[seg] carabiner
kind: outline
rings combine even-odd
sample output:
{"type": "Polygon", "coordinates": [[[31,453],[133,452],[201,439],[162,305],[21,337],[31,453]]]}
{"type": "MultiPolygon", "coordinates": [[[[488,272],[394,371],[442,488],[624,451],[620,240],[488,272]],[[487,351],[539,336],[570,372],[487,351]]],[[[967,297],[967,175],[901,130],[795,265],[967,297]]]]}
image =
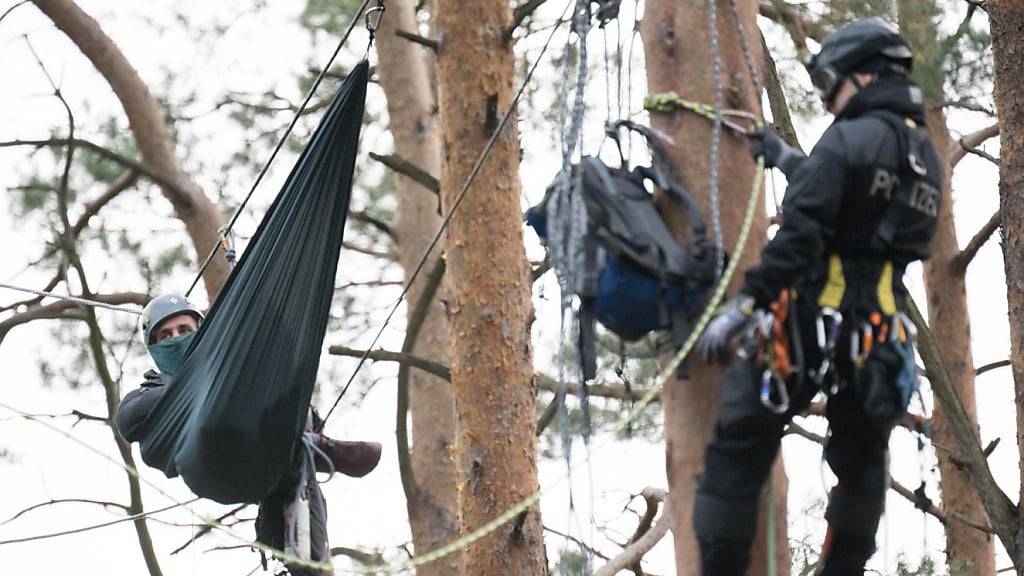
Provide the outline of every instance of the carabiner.
{"type": "Polygon", "coordinates": [[[816,329],[817,343],[822,355],[822,361],[820,365],[813,373],[814,382],[828,395],[833,395],[839,391],[839,380],[833,372],[835,352],[842,328],[843,318],[840,312],[830,307],[822,307],[816,316],[816,329]],[[826,391],[823,387],[826,376],[832,373],[832,380],[826,391]],[[826,328],[826,318],[829,324],[826,328]]]}
{"type": "Polygon", "coordinates": [[[771,412],[778,415],[784,414],[788,411],[790,398],[788,392],[785,382],[776,376],[769,368],[763,372],[760,393],[760,399],[762,404],[771,412]],[[773,400],[773,386],[777,397],[779,401],[773,400]]]}
{"type": "Polygon", "coordinates": [[[378,0],[376,5],[367,9],[364,15],[364,23],[366,28],[370,34],[371,38],[375,35],[380,26],[383,15],[386,9],[383,0],[378,0]],[[373,15],[376,13],[375,18],[373,15]]]}

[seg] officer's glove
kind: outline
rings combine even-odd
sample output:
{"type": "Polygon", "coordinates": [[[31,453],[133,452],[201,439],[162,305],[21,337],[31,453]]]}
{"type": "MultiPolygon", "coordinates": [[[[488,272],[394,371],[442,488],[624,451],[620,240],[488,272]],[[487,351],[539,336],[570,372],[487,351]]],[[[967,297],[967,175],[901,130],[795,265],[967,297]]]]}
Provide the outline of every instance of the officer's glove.
{"type": "Polygon", "coordinates": [[[749,134],[749,150],[754,157],[763,156],[766,168],[780,168],[788,178],[801,160],[805,158],[803,153],[787,144],[771,127],[765,127],[749,134]]]}
{"type": "Polygon", "coordinates": [[[750,295],[741,294],[727,302],[723,307],[723,311],[713,318],[698,340],[696,346],[697,352],[705,362],[723,362],[728,360],[732,340],[746,328],[751,320],[754,310],[754,300],[750,295]]]}

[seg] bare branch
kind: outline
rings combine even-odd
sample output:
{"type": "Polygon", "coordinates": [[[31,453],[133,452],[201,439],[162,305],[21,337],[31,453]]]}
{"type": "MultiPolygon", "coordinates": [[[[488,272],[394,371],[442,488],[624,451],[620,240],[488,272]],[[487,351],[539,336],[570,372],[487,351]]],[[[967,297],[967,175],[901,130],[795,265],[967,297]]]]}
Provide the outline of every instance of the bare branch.
{"type": "Polygon", "coordinates": [[[972,133],[963,136],[957,141],[951,144],[948,154],[948,160],[951,167],[955,167],[963,157],[967,154],[968,150],[978,147],[986,141],[999,135],[1000,130],[999,123],[997,122],[991,125],[972,133]]]}
{"type": "Polygon", "coordinates": [[[183,189],[178,188],[177,184],[139,162],[108,149],[99,144],[84,139],[53,138],[49,139],[26,140],[22,139],[6,141],[0,141],[0,148],[22,146],[40,148],[54,146],[66,146],[71,145],[94,152],[102,157],[117,163],[146,177],[162,187],[173,189],[179,193],[185,193],[183,189]]]}
{"type": "Polygon", "coordinates": [[[907,297],[907,310],[918,330],[918,351],[925,363],[935,398],[943,406],[950,429],[957,441],[962,456],[965,460],[965,471],[982,502],[997,536],[1012,558],[1018,557],[1016,507],[995,481],[979,442],[977,428],[970,421],[945,366],[940,348],[928,326],[912,298],[907,297]]]}
{"type": "MultiPolygon", "coordinates": [[[[407,500],[412,503],[419,499],[420,491],[415,481],[414,473],[409,446],[408,427],[410,372],[410,362],[401,362],[397,379],[396,436],[399,468],[403,487],[407,500]]],[[[406,333],[401,350],[401,354],[412,354],[421,328],[429,312],[446,270],[445,258],[437,258],[413,310],[408,317],[406,333]]]]}
{"type": "Polygon", "coordinates": [[[23,5],[27,4],[30,0],[21,0],[3,12],[3,14],[0,14],[0,22],[16,9],[23,5]]]}
{"type": "MultiPolygon", "coordinates": [[[[603,384],[593,384],[588,387],[588,394],[593,396],[623,400],[639,401],[648,391],[643,388],[627,390],[624,386],[619,386],[603,384]]],[[[553,378],[541,373],[535,373],[535,379],[539,389],[556,394],[559,390],[559,382],[553,378]]],[[[567,394],[576,395],[579,391],[578,382],[566,382],[567,394]]],[[[654,401],[660,401],[660,393],[655,395],[654,401]]]]}
{"type": "Polygon", "coordinates": [[[6,520],[0,523],[0,525],[5,525],[13,521],[31,511],[57,504],[76,503],[84,503],[97,505],[109,508],[118,508],[125,511],[129,510],[127,505],[108,501],[101,501],[89,499],[75,498],[66,498],[64,499],[53,499],[30,506],[20,511],[6,520]]]}
{"type": "Polygon", "coordinates": [[[802,152],[803,150],[799,142],[795,128],[792,121],[784,91],[782,87],[775,61],[762,34],[761,39],[765,63],[764,67],[766,78],[765,88],[767,93],[774,123],[776,129],[786,142],[802,152]]]}
{"type": "MultiPolygon", "coordinates": [[[[25,312],[14,315],[0,322],[0,343],[11,329],[35,320],[52,319],[65,319],[84,320],[85,316],[81,313],[82,307],[71,301],[60,301],[54,303],[31,308],[25,312]]],[[[148,295],[135,292],[115,293],[93,295],[90,299],[113,305],[132,304],[145,305],[148,301],[148,295]]]]}
{"type": "Polygon", "coordinates": [[[950,264],[951,267],[954,272],[962,275],[965,271],[980,249],[990,238],[999,227],[1001,223],[1001,214],[998,209],[989,220],[972,238],[964,249],[954,256],[950,264]]]}
{"type": "Polygon", "coordinates": [[[523,22],[527,18],[535,12],[547,0],[526,0],[514,8],[512,23],[505,31],[505,40],[510,41],[513,37],[515,31],[523,22]]]}
{"type": "MultiPolygon", "coordinates": [[[[405,363],[446,380],[450,381],[451,375],[450,369],[445,365],[410,354],[379,349],[370,352],[367,358],[374,361],[405,363]]],[[[328,352],[332,355],[361,358],[365,351],[337,345],[329,347],[328,352]]]]}
{"type": "Polygon", "coordinates": [[[215,519],[213,523],[207,523],[194,534],[190,539],[170,553],[170,555],[175,555],[182,551],[202,537],[211,532],[214,526],[221,523],[230,517],[240,512],[248,506],[248,504],[241,504],[215,519]]]}
{"type": "Polygon", "coordinates": [[[574,543],[597,557],[607,560],[610,558],[596,549],[590,546],[581,540],[569,534],[564,533],[544,525],[543,530],[550,533],[570,541],[574,543]]]}
{"type": "Polygon", "coordinates": [[[820,43],[826,35],[826,30],[821,24],[807,19],[800,15],[795,7],[781,0],[771,0],[767,2],[759,2],[759,14],[785,27],[793,40],[798,50],[798,55],[802,58],[808,50],[806,41],[809,37],[820,43]]]}
{"type": "Polygon", "coordinates": [[[643,556],[647,552],[665,536],[669,529],[672,521],[664,491],[651,488],[646,488],[643,493],[648,506],[648,514],[653,509],[657,509],[657,500],[664,502],[663,510],[658,523],[640,535],[639,528],[630,543],[621,553],[606,564],[594,572],[594,576],[614,576],[624,569],[632,568],[636,571],[643,556]]]}
{"type": "Polygon", "coordinates": [[[374,566],[384,564],[384,556],[379,552],[375,552],[371,553],[351,548],[343,547],[334,547],[330,549],[330,557],[341,556],[346,556],[366,566],[374,566]]]}
{"type": "Polygon", "coordinates": [[[350,211],[348,216],[352,219],[369,225],[385,234],[393,240],[395,239],[395,235],[390,225],[386,222],[370,215],[365,211],[350,211]]]}
{"type": "Polygon", "coordinates": [[[435,52],[438,50],[439,46],[437,41],[408,31],[396,30],[395,35],[402,38],[430,49],[435,52]]]}
{"type": "Polygon", "coordinates": [[[991,117],[996,117],[996,113],[994,109],[988,107],[969,99],[960,99],[956,100],[947,100],[943,102],[943,107],[957,108],[969,111],[981,113],[985,114],[991,117]]]}
{"type": "Polygon", "coordinates": [[[987,160],[997,166],[1000,166],[1000,160],[987,152],[977,147],[971,147],[965,144],[965,143],[961,138],[958,142],[965,152],[976,155],[987,160]]]}
{"type": "Polygon", "coordinates": [[[394,154],[382,155],[370,152],[369,157],[381,163],[396,172],[411,179],[436,195],[440,195],[440,184],[438,179],[421,168],[402,158],[394,154]]]}
{"type": "MultiPolygon", "coordinates": [[[[45,297],[40,295],[33,298],[15,302],[6,306],[0,307],[0,313],[19,308],[23,306],[28,307],[34,306],[40,303],[45,297]]],[[[49,292],[53,290],[61,281],[65,279],[65,268],[61,266],[42,291],[49,292]]]]}
{"type": "Polygon", "coordinates": [[[348,241],[343,241],[343,248],[355,252],[390,261],[397,261],[396,257],[393,253],[380,251],[360,246],[348,241]]]}
{"type": "Polygon", "coordinates": [[[1011,366],[1011,360],[1002,360],[987,364],[977,368],[975,372],[977,377],[989,371],[1003,367],[1007,367],[1011,366]]]}
{"type": "Polygon", "coordinates": [[[71,232],[73,237],[77,237],[88,225],[90,219],[94,216],[105,206],[136,183],[140,175],[137,170],[129,168],[111,184],[109,188],[101,195],[87,205],[72,227],[71,232]]]}

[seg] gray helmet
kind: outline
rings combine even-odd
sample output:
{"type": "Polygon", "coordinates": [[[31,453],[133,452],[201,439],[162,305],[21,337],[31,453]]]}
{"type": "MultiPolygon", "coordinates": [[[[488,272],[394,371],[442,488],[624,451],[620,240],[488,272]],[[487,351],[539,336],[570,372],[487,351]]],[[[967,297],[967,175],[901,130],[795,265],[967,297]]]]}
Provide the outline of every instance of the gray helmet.
{"type": "Polygon", "coordinates": [[[203,314],[184,297],[176,294],[163,294],[150,301],[145,308],[141,320],[141,328],[143,339],[146,345],[151,344],[151,338],[162,323],[170,318],[184,313],[193,316],[200,324],[204,318],[203,314]]]}
{"type": "Polygon", "coordinates": [[[875,62],[890,63],[907,72],[912,68],[912,53],[908,44],[893,25],[878,17],[873,17],[854,21],[841,27],[825,39],[818,54],[810,57],[805,64],[814,85],[823,101],[829,101],[834,95],[843,78],[868,63],[875,62]]]}

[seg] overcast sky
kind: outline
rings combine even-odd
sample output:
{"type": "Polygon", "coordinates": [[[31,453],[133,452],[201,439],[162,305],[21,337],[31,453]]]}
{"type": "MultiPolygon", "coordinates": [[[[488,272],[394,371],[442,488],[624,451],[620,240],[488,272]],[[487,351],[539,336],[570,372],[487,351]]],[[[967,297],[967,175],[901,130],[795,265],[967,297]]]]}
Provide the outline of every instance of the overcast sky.
{"type": "MultiPolygon", "coordinates": [[[[208,111],[222,93],[273,89],[298,101],[294,77],[305,72],[308,59],[323,61],[335,39],[324,36],[315,47],[295,20],[302,3],[274,1],[255,11],[242,1],[153,0],[144,4],[94,0],[80,4],[102,24],[157,95],[197,93],[187,115],[208,111]],[[222,34],[198,34],[219,25],[227,26],[222,34]]],[[[32,5],[25,5],[0,23],[0,140],[44,138],[64,126],[64,112],[27,48],[26,35],[74,108],[81,135],[97,134],[100,120],[119,111],[112,93],[90,64],[32,5]]],[[[358,407],[350,397],[328,431],[332,436],[382,441],[385,455],[381,466],[364,480],[337,477],[323,486],[329,503],[332,545],[385,550],[394,558],[409,536],[393,441],[394,368],[375,364],[367,372],[380,379],[358,407]]],[[[64,497],[123,502],[127,497],[124,471],[65,436],[39,424],[14,418],[0,407],[0,446],[10,457],[0,461],[0,522],[28,505],[64,497]]],[[[580,536],[610,554],[632,531],[636,518],[620,514],[628,496],[648,486],[666,487],[663,446],[638,439],[611,444],[593,454],[592,473],[576,472],[577,520],[569,519],[565,484],[552,489],[541,503],[546,526],[580,536]],[[590,527],[590,502],[597,522],[617,530],[602,535],[590,527]]],[[[105,410],[101,386],[44,386],[38,362],[62,351],[46,325],[16,328],[0,346],[0,403],[33,413],[65,414],[74,409],[101,415],[105,410]]],[[[130,523],[53,540],[0,547],[0,565],[13,573],[141,574],[145,569],[130,523]]],[[[159,515],[151,525],[165,574],[245,574],[257,566],[258,556],[246,550],[208,551],[212,547],[239,544],[228,537],[209,538],[173,557],[169,553],[190,538],[201,515],[217,516],[226,508],[205,502],[159,515]]],[[[29,172],[26,149],[0,149],[0,265],[0,281],[41,288],[47,275],[23,269],[41,253],[46,235],[41,222],[13,219],[11,188],[29,172]]],[[[968,274],[975,365],[1006,359],[1008,352],[1005,287],[999,244],[994,240],[982,248],[968,274]]],[[[1009,370],[998,370],[978,378],[978,398],[983,444],[998,436],[1005,440],[991,457],[997,479],[1015,500],[1018,483],[1012,386],[1009,370]]],[[[787,438],[783,444],[790,484],[791,537],[820,542],[823,521],[801,511],[822,500],[832,480],[820,461],[820,448],[798,438],[787,438]]],[[[915,563],[925,549],[941,561],[942,535],[937,521],[925,520],[897,495],[891,497],[874,566],[891,574],[897,555],[905,552],[915,563]]],[[[188,168],[212,196],[221,184],[236,198],[248,182],[215,173],[216,164],[237,149],[241,132],[222,114],[206,114],[188,124],[197,148],[188,168]]],[[[968,155],[954,176],[958,231],[963,245],[998,207],[997,173],[986,161],[968,155]]],[[[524,204],[537,201],[557,168],[552,146],[558,128],[545,123],[542,109],[523,109],[524,204]]],[[[109,221],[158,248],[162,240],[184,238],[160,195],[138,193],[109,207],[109,221]]],[[[116,518],[119,512],[88,504],[63,504],[30,513],[0,528],[0,540],[88,525],[116,518]]],[[[558,328],[557,291],[550,274],[539,291],[535,349],[553,350],[558,328]]],[[[907,486],[917,486],[921,466],[913,437],[897,432],[892,443],[893,475],[907,486]]],[[[62,417],[49,421],[77,440],[117,458],[107,428],[62,417]]],[[[604,116],[604,79],[599,73],[591,84],[587,147],[596,149],[604,116]]],[[[145,289],[123,284],[117,273],[119,265],[98,254],[88,263],[101,289],[145,289]]],[[[675,571],[669,537],[648,555],[650,573],[668,575],[675,571]]],[[[146,468],[142,477],[181,502],[192,497],[183,484],[146,468]]],[[[294,157],[284,154],[257,197],[257,207],[268,203],[294,157]]],[[[362,151],[389,152],[389,136],[378,127],[367,130],[362,151]]],[[[953,113],[949,125],[968,133],[987,124],[978,114],[953,113]]],[[[643,88],[642,50],[637,39],[632,110],[638,110],[643,88]]],[[[809,149],[829,120],[799,123],[802,144],[809,149]]],[[[144,357],[126,363],[124,391],[132,389],[146,365],[144,357]]],[[[542,486],[565,475],[561,461],[542,462],[542,486]]],[[[149,485],[143,489],[147,510],[173,503],[149,485]]],[[[325,356],[325,368],[347,378],[353,362],[325,356]]],[[[767,34],[776,54],[789,54],[789,42],[775,31],[767,34]]],[[[400,346],[402,321],[397,321],[382,343],[385,348],[400,346]]],[[[602,33],[590,38],[596,64],[604,47],[602,33]]],[[[914,268],[907,279],[921,301],[919,270],[914,268]]],[[[526,233],[531,258],[541,254],[531,231],[526,233]]],[[[384,110],[379,91],[371,89],[371,109],[384,110]]],[[[387,303],[395,291],[374,295],[375,307],[387,303]]],[[[244,217],[241,227],[251,231],[259,212],[244,217]]],[[[251,523],[234,530],[244,539],[252,538],[251,523]]],[[[563,542],[552,535],[547,545],[551,555],[563,542]]],[[[20,298],[16,293],[0,292],[0,304],[20,298]]],[[[544,81],[552,81],[558,72],[541,66],[544,81]]],[[[189,281],[186,272],[170,279],[177,287],[189,281]]],[[[770,181],[782,191],[785,180],[777,173],[770,181]]],[[[360,170],[380,170],[364,158],[360,170]]],[[[929,448],[923,457],[929,469],[934,456],[929,448]]],[[[929,472],[930,494],[936,495],[935,479],[929,472]]],[[[627,1],[621,13],[628,18],[633,12],[627,1]]],[[[998,155],[995,140],[985,148],[998,155]]],[[[549,21],[560,7],[544,12],[549,21]]],[[[823,432],[822,421],[807,424],[823,432]]],[[[529,40],[534,55],[540,41],[529,40]]],[[[542,369],[550,359],[537,356],[542,369]]],[[[359,269],[342,272],[358,277],[359,269]]]]}

